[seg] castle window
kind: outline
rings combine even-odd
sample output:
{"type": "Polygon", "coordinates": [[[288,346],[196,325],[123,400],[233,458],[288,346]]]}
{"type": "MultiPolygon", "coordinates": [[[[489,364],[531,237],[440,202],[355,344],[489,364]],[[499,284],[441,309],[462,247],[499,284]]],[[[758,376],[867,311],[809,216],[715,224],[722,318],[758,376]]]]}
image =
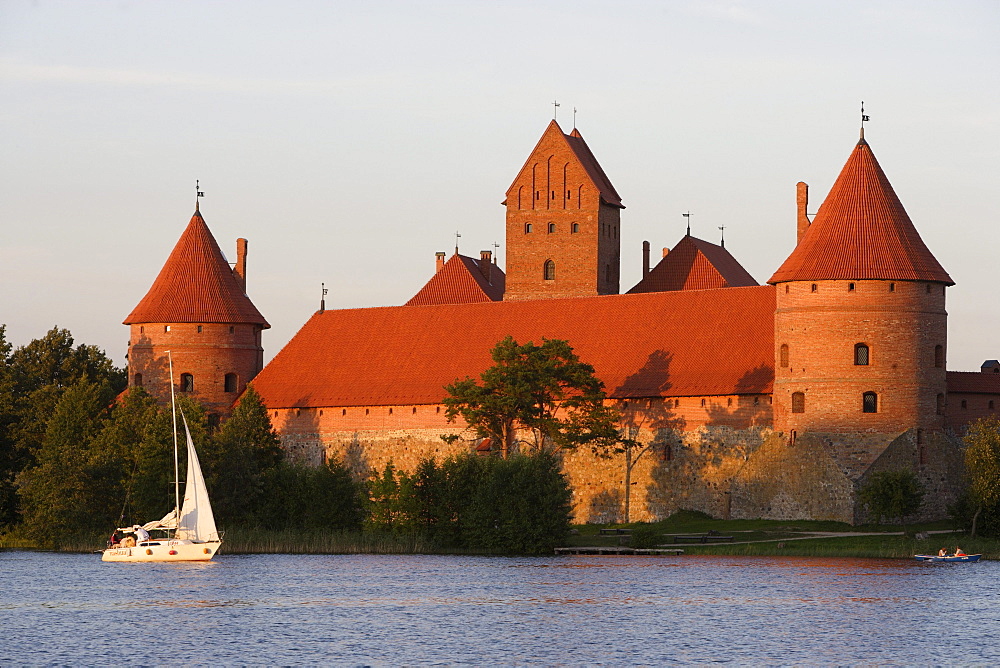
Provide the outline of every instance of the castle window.
{"type": "Polygon", "coordinates": [[[760,398],[758,397],[760,396],[755,396],[754,398],[753,405],[755,406],[759,405],[760,398]]]}
{"type": "Polygon", "coordinates": [[[945,415],[945,394],[938,394],[936,397],[936,411],[937,415],[945,415]]]}
{"type": "Polygon", "coordinates": [[[202,325],[198,325],[197,328],[197,333],[202,333],[203,329],[202,325]]]}
{"type": "Polygon", "coordinates": [[[555,233],[556,229],[556,224],[554,223],[549,223],[548,226],[548,233],[550,234],[555,233]]]}
{"type": "Polygon", "coordinates": [[[535,199],[538,200],[540,199],[540,191],[536,191],[535,194],[535,199]]]}
{"type": "Polygon", "coordinates": [[[342,416],[346,416],[347,411],[345,410],[347,409],[342,409],[342,416]]]}
{"type": "Polygon", "coordinates": [[[894,292],[895,290],[895,285],[894,283],[890,283],[889,286],[889,292],[894,292]]]}
{"type": "Polygon", "coordinates": [[[417,410],[416,406],[412,407],[412,414],[416,414],[417,410]]]}
{"type": "Polygon", "coordinates": [[[926,293],[929,294],[931,293],[931,286],[932,285],[928,284],[926,286],[926,293]]]}
{"type": "Polygon", "coordinates": [[[701,401],[701,407],[705,407],[706,405],[706,399],[702,398],[701,401]]]}
{"type": "Polygon", "coordinates": [[[143,383],[143,377],[141,373],[136,373],[134,376],[133,385],[137,387],[142,387],[143,383]]]}
{"type": "Polygon", "coordinates": [[[936,345],[934,352],[934,366],[938,368],[944,368],[944,350],[942,345],[936,345]]]}
{"type": "Polygon", "coordinates": [[[731,407],[733,403],[733,401],[732,397],[728,397],[730,398],[727,398],[727,407],[731,407]]]}
{"type": "Polygon", "coordinates": [[[963,409],[964,410],[968,408],[967,402],[968,401],[963,399],[960,404],[962,410],[963,409]]]}
{"type": "Polygon", "coordinates": [[[572,191],[568,190],[566,192],[566,197],[567,199],[571,199],[571,192],[572,191]]]}
{"type": "Polygon", "coordinates": [[[547,260],[544,264],[543,272],[543,276],[544,280],[551,281],[555,281],[555,263],[551,260],[547,260]]]}
{"type": "Polygon", "coordinates": [[[165,333],[170,332],[170,325],[165,325],[164,327],[164,331],[165,333]]]}
{"type": "Polygon", "coordinates": [[[235,328],[234,326],[230,326],[229,329],[229,333],[232,334],[235,332],[235,328]]]}
{"type": "Polygon", "coordinates": [[[182,373],[180,379],[181,377],[180,390],[182,392],[193,392],[194,390],[193,375],[189,373],[182,373]]]}
{"type": "Polygon", "coordinates": [[[854,365],[869,365],[870,352],[868,346],[863,343],[857,343],[854,348],[854,365]]]}
{"type": "Polygon", "coordinates": [[[663,461],[672,461],[672,446],[668,443],[669,444],[664,444],[661,457],[663,461]]]}
{"type": "Polygon", "coordinates": [[[144,326],[140,326],[140,332],[141,334],[144,333],[144,326]]]}
{"type": "Polygon", "coordinates": [[[779,354],[780,366],[783,368],[787,368],[789,365],[789,346],[786,344],[781,344],[779,354]]]}
{"type": "Polygon", "coordinates": [[[995,406],[994,405],[994,400],[989,400],[988,405],[989,410],[994,410],[995,406]]]}
{"type": "Polygon", "coordinates": [[[365,414],[367,417],[370,413],[370,409],[366,408],[365,410],[365,414]]]}
{"type": "Polygon", "coordinates": [[[235,393],[237,390],[237,374],[233,373],[227,373],[224,378],[224,391],[228,393],[235,393]]]}
{"type": "Polygon", "coordinates": [[[393,414],[393,409],[391,406],[388,410],[388,414],[391,415],[393,414]]]}
{"type": "Polygon", "coordinates": [[[437,406],[436,409],[436,413],[440,413],[440,406],[437,406]]]}
{"type": "Polygon", "coordinates": [[[675,399],[674,403],[674,407],[676,408],[680,406],[680,401],[679,399],[675,399]]]}
{"type": "Polygon", "coordinates": [[[817,292],[818,290],[818,285],[816,284],[811,284],[811,292],[817,292]]]}
{"type": "Polygon", "coordinates": [[[855,291],[855,282],[854,284],[853,282],[848,284],[848,291],[852,292],[855,291]]]}
{"type": "Polygon", "coordinates": [[[863,413],[878,413],[878,400],[877,393],[873,392],[865,392],[863,395],[863,413]]]}
{"type": "Polygon", "coordinates": [[[579,223],[573,223],[571,229],[574,234],[579,232],[579,223]]]}
{"type": "Polygon", "coordinates": [[[524,232],[527,234],[532,232],[533,227],[531,223],[526,223],[524,227],[524,232]]]}
{"type": "Polygon", "coordinates": [[[801,392],[796,392],[791,395],[791,413],[805,413],[805,395],[801,392]]]}
{"type": "Polygon", "coordinates": [[[790,290],[790,288],[788,284],[786,282],[785,289],[786,294],[788,294],[790,290]]]}

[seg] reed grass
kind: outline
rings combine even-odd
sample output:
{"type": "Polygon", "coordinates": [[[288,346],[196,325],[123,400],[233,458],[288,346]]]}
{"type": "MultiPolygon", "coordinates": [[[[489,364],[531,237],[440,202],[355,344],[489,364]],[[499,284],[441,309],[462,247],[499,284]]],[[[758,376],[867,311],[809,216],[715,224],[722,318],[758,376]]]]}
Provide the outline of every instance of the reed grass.
{"type": "Polygon", "coordinates": [[[231,554],[412,554],[433,552],[432,546],[421,536],[363,532],[336,532],[281,530],[269,530],[254,528],[237,528],[226,532],[221,552],[231,554]]]}

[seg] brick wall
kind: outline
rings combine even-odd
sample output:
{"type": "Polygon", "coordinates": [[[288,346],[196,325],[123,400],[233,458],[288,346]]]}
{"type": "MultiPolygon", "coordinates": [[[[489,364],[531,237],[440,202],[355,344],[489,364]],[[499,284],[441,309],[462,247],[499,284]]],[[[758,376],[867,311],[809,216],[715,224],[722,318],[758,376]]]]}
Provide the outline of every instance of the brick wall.
{"type": "Polygon", "coordinates": [[[128,356],[129,364],[129,386],[136,385],[140,375],[143,388],[162,402],[169,401],[170,395],[167,350],[172,351],[175,391],[181,392],[181,374],[192,374],[194,391],[187,394],[204,405],[209,412],[225,415],[250,380],[254,378],[264,365],[260,326],[252,324],[188,323],[145,323],[131,325],[128,356]],[[227,374],[236,374],[236,385],[231,392],[226,392],[225,379],[227,374]]]}
{"type": "Polygon", "coordinates": [[[938,396],[945,393],[945,365],[936,366],[935,347],[947,348],[944,287],[940,284],[896,281],[817,281],[778,284],[775,326],[775,428],[788,434],[792,431],[900,433],[914,427],[941,430],[944,416],[938,414],[938,396]],[[864,413],[862,408],[864,392],[875,392],[878,399],[877,413],[864,413]],[[869,347],[869,365],[855,365],[855,346],[861,342],[869,347]],[[793,393],[804,394],[804,412],[792,413],[793,393]],[[787,347],[787,366],[781,346],[787,347]]]}
{"type": "Polygon", "coordinates": [[[506,235],[507,247],[505,300],[515,300],[619,293],[620,249],[620,208],[601,203],[600,194],[576,156],[557,129],[551,129],[542,138],[509,191],[506,203],[506,235]],[[555,279],[546,280],[543,269],[547,260],[555,264],[555,279]]]}

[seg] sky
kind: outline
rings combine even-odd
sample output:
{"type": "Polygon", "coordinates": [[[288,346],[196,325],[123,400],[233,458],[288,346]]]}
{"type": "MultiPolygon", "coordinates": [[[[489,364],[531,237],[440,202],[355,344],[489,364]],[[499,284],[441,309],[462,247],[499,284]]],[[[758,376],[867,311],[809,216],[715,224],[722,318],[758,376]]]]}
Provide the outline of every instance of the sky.
{"type": "Polygon", "coordinates": [[[0,320],[15,347],[42,336],[54,325],[71,330],[76,342],[97,345],[124,367],[129,329],[120,323],[143,297],[190,219],[199,179],[202,215],[229,259],[235,261],[235,238],[249,238],[248,294],[273,327],[263,337],[266,359],[272,358],[319,306],[321,282],[328,288],[327,309],[403,304],[434,274],[435,252],[459,250],[473,257],[499,243],[499,263],[505,262],[503,196],[555,112],[565,132],[577,125],[622,198],[622,291],[640,280],[642,240],[657,249],[678,243],[689,211],[693,235],[717,243],[724,225],[726,246],[759,282],[766,282],[795,244],[795,183],[809,182],[811,213],[818,208],[858,139],[861,100],[869,117],[865,136],[923,239],[957,284],[948,290],[950,370],[977,370],[984,359],[1000,358],[999,227],[994,201],[1000,175],[1000,1],[622,1],[198,2],[0,0],[0,320]]]}

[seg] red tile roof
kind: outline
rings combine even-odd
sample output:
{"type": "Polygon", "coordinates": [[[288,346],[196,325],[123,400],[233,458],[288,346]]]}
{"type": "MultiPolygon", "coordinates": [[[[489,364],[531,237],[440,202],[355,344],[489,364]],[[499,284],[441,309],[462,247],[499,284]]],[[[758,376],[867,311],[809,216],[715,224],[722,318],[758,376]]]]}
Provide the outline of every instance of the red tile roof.
{"type": "Polygon", "coordinates": [[[753,278],[725,248],[690,236],[685,236],[638,284],[628,291],[629,294],[638,293],[754,286],[759,285],[753,278]]]}
{"type": "Polygon", "coordinates": [[[499,267],[491,263],[483,264],[483,260],[455,254],[445,264],[405,305],[412,306],[439,304],[458,304],[502,300],[505,287],[505,274],[499,267]],[[489,273],[489,280],[484,273],[483,266],[489,273]]]}
{"type": "Polygon", "coordinates": [[[543,337],[568,340],[582,360],[593,365],[612,397],[688,396],[770,393],[773,380],[773,324],[776,292],[771,286],[525,301],[318,311],[252,383],[270,408],[437,404],[445,397],[443,386],[465,376],[476,377],[491,364],[490,352],[495,343],[510,334],[519,342],[541,342],[543,337]]]}
{"type": "Polygon", "coordinates": [[[955,284],[924,244],[865,140],[860,139],[812,223],[795,249],[768,282],[838,279],[886,279],[942,282],[949,285],[955,284]]]}
{"type": "Polygon", "coordinates": [[[946,377],[947,389],[949,393],[992,394],[1000,395],[1000,374],[976,372],[966,372],[948,371],[946,377]]]}
{"type": "Polygon", "coordinates": [[[602,200],[607,204],[625,209],[617,192],[585,141],[578,129],[574,128],[569,135],[563,135],[601,194],[602,200]]]}
{"type": "Polygon", "coordinates": [[[125,320],[123,324],[146,323],[248,323],[270,326],[243,291],[197,208],[189,223],[148,292],[125,320]]]}
{"type": "MultiPolygon", "coordinates": [[[[507,192],[509,197],[514,185],[531,162],[531,158],[546,139],[553,134],[563,139],[581,164],[594,186],[600,194],[603,203],[623,209],[625,208],[620,197],[601,166],[580,133],[575,127],[569,136],[562,132],[561,128],[556,121],[552,120],[530,154],[525,164],[519,172],[514,182],[507,192]]],[[[502,203],[506,205],[507,199],[502,203]]]]}

